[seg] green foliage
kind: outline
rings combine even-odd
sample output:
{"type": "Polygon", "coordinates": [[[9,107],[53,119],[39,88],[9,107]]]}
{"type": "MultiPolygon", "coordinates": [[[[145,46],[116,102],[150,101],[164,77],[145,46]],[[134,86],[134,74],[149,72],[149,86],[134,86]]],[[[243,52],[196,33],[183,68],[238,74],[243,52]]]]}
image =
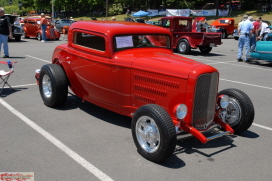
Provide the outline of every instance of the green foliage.
{"type": "Polygon", "coordinates": [[[119,15],[123,13],[123,5],[122,7],[121,3],[117,3],[119,4],[113,4],[109,5],[108,15],[109,14],[111,16],[115,15],[119,15]]]}

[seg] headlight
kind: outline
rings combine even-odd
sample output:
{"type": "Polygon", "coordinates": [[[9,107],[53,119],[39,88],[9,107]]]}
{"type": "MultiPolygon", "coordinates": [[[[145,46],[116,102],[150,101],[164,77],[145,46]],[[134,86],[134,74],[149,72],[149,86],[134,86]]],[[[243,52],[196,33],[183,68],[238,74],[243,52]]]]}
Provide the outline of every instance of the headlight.
{"type": "Polygon", "coordinates": [[[227,108],[229,104],[229,96],[227,95],[221,95],[218,99],[219,102],[218,102],[221,108],[227,108]]]}
{"type": "Polygon", "coordinates": [[[175,108],[175,114],[178,119],[184,119],[186,115],[188,110],[186,105],[184,104],[179,104],[181,105],[177,105],[175,108]]]}

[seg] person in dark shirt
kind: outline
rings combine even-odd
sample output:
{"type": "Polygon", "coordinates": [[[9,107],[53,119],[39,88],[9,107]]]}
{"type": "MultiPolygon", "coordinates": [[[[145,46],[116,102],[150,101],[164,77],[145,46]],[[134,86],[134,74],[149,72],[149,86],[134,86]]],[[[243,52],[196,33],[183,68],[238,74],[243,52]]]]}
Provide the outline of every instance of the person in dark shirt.
{"type": "Polygon", "coordinates": [[[9,36],[11,40],[13,38],[12,33],[11,24],[8,16],[5,16],[4,8],[2,7],[0,7],[0,52],[3,43],[4,54],[3,58],[9,58],[8,40],[8,38],[9,36]]]}

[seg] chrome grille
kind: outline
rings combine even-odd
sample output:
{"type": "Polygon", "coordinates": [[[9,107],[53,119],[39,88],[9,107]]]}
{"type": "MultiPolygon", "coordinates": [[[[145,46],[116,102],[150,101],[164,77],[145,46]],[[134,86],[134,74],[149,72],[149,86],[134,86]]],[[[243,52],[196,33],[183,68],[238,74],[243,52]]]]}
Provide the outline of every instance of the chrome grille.
{"type": "Polygon", "coordinates": [[[193,117],[193,123],[192,121],[193,126],[197,129],[205,129],[210,126],[213,121],[215,110],[215,104],[217,95],[218,77],[218,72],[213,72],[215,73],[207,74],[200,75],[197,81],[194,100],[193,117]]]}

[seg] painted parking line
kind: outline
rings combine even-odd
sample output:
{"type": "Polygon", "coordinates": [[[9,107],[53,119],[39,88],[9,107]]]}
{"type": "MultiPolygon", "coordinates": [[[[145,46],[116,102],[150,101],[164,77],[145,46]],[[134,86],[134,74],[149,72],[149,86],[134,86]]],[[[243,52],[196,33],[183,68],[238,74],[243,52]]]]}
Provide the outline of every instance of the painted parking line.
{"type": "Polygon", "coordinates": [[[51,61],[46,60],[35,57],[30,55],[26,55],[26,56],[39,60],[49,63],[51,63],[51,61]]]}
{"type": "Polygon", "coordinates": [[[270,87],[263,86],[252,84],[241,82],[235,81],[224,79],[219,78],[221,79],[219,80],[226,81],[234,83],[246,85],[260,88],[268,89],[272,90],[272,88],[270,87]]]}
{"type": "Polygon", "coordinates": [[[29,119],[21,113],[15,109],[3,100],[0,97],[0,104],[1,104],[5,107],[12,113],[17,116],[17,117],[23,121],[32,128],[39,133],[66,154],[73,159],[91,173],[99,179],[99,180],[104,181],[114,181],[110,177],[101,171],[82,157],[75,152],[60,141],[52,135],[39,126],[35,123],[29,119]]]}

